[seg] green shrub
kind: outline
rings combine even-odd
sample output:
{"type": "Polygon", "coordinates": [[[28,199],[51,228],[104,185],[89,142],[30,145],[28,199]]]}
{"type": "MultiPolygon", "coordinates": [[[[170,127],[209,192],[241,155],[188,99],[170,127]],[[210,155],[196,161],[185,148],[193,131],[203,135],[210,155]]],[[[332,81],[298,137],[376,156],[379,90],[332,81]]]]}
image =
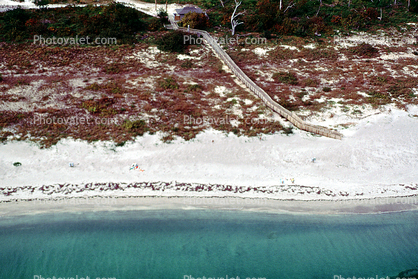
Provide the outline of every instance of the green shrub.
{"type": "Polygon", "coordinates": [[[103,98],[96,100],[88,100],[83,102],[81,106],[89,112],[93,114],[98,114],[100,113],[104,115],[115,114],[117,112],[113,109],[108,108],[114,103],[113,99],[107,97],[103,97],[103,98]]]}
{"type": "Polygon", "coordinates": [[[369,44],[365,43],[363,43],[361,44],[351,48],[351,52],[359,56],[366,57],[372,57],[377,55],[378,51],[379,50],[369,44]]]}
{"type": "Polygon", "coordinates": [[[280,99],[279,104],[280,105],[285,108],[291,111],[295,111],[297,108],[297,106],[296,106],[287,100],[283,98],[284,99],[280,99]]]}
{"type": "Polygon", "coordinates": [[[142,136],[145,132],[149,130],[144,120],[137,120],[133,121],[129,120],[125,120],[123,124],[122,125],[123,128],[129,131],[134,133],[134,134],[142,136]]]}
{"type": "Polygon", "coordinates": [[[273,74],[273,79],[277,80],[279,82],[287,84],[296,85],[298,84],[298,80],[296,74],[292,72],[279,72],[273,74]]]}
{"type": "Polygon", "coordinates": [[[367,94],[370,95],[371,98],[383,99],[387,99],[389,96],[386,94],[381,93],[381,92],[376,91],[372,91],[367,94]]]}
{"type": "Polygon", "coordinates": [[[372,91],[367,94],[371,97],[368,97],[368,101],[374,106],[383,105],[390,103],[391,99],[389,95],[389,94],[376,91],[372,91]]]}
{"type": "Polygon", "coordinates": [[[151,18],[147,21],[148,25],[148,30],[152,31],[156,31],[164,29],[164,26],[161,20],[157,18],[151,18]]]}
{"type": "Polygon", "coordinates": [[[160,8],[158,11],[158,15],[157,13],[158,18],[162,24],[168,24],[169,22],[168,18],[168,14],[164,9],[160,8]]]}
{"type": "Polygon", "coordinates": [[[192,68],[193,66],[193,64],[191,60],[188,59],[184,61],[180,66],[183,68],[192,68]]]}
{"type": "Polygon", "coordinates": [[[186,92],[188,93],[193,92],[201,91],[202,90],[202,86],[201,86],[198,84],[191,84],[193,85],[189,85],[185,91],[186,92]]]}
{"type": "Polygon", "coordinates": [[[171,77],[170,77],[163,79],[158,82],[160,87],[163,89],[170,89],[174,90],[179,88],[179,86],[175,80],[171,77]]]}
{"type": "Polygon", "coordinates": [[[88,112],[93,113],[98,113],[100,110],[99,106],[96,102],[92,101],[88,100],[90,101],[87,101],[83,102],[82,107],[86,109],[87,109],[88,112]]]}
{"type": "Polygon", "coordinates": [[[310,78],[306,78],[302,83],[304,84],[304,86],[310,87],[314,87],[319,85],[320,82],[318,80],[310,78]]]}
{"type": "Polygon", "coordinates": [[[209,22],[207,17],[205,14],[201,13],[194,13],[188,12],[182,19],[179,23],[180,25],[184,27],[188,27],[198,29],[205,29],[209,26],[209,22]]]}
{"type": "Polygon", "coordinates": [[[89,85],[84,89],[95,91],[97,91],[101,88],[100,87],[97,83],[94,83],[89,85]]]}
{"type": "Polygon", "coordinates": [[[389,92],[391,96],[396,98],[403,97],[409,97],[409,96],[411,92],[411,88],[410,88],[403,83],[401,82],[397,82],[397,83],[390,86],[387,90],[387,92],[389,92]]]}
{"type": "Polygon", "coordinates": [[[186,45],[184,42],[184,35],[182,32],[176,31],[170,31],[170,32],[166,34],[162,37],[158,39],[157,39],[156,43],[159,50],[168,52],[172,52],[183,53],[186,47],[186,45]]]}
{"type": "Polygon", "coordinates": [[[123,127],[128,130],[132,130],[144,127],[146,126],[146,124],[144,120],[137,120],[135,121],[125,120],[124,124],[123,122],[123,127]]]}
{"type": "Polygon", "coordinates": [[[31,17],[31,13],[29,10],[23,9],[19,7],[19,8],[8,11],[2,14],[0,18],[0,39],[7,41],[11,41],[18,40],[20,41],[24,39],[29,35],[26,32],[26,28],[25,24],[31,17]]]}

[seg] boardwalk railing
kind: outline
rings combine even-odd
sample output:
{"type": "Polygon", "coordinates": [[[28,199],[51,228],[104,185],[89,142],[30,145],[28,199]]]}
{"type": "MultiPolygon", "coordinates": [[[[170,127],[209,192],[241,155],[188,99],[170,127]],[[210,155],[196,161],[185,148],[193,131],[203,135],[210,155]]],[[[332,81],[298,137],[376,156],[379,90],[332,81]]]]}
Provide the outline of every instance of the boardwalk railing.
{"type": "Polygon", "coordinates": [[[328,128],[307,123],[293,112],[291,112],[280,105],[275,101],[261,88],[252,81],[235,63],[230,57],[219,45],[213,37],[208,32],[201,30],[179,27],[176,23],[172,21],[172,29],[176,29],[185,32],[201,35],[205,41],[209,44],[218,56],[231,70],[235,75],[238,78],[255,94],[264,101],[267,106],[289,121],[295,126],[300,129],[313,133],[335,139],[342,139],[343,135],[336,131],[328,128]]]}

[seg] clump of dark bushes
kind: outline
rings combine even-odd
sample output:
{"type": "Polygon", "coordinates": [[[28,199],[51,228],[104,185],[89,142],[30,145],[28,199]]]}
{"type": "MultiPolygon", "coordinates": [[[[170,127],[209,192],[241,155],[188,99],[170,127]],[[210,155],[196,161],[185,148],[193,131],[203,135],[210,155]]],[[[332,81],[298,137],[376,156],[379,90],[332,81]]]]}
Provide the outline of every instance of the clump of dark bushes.
{"type": "Polygon", "coordinates": [[[185,49],[184,38],[183,39],[184,34],[181,32],[177,31],[173,31],[167,33],[160,38],[156,40],[156,43],[158,47],[158,49],[162,51],[173,52],[183,53],[185,49]]]}
{"type": "Polygon", "coordinates": [[[352,48],[351,47],[351,52],[356,55],[363,57],[372,57],[377,55],[378,53],[378,49],[366,43],[362,43],[362,44],[356,46],[352,48]]]}
{"type": "Polygon", "coordinates": [[[279,72],[273,74],[273,79],[277,80],[278,82],[287,84],[296,85],[298,84],[298,80],[296,74],[292,72],[279,72]]]}
{"type": "MultiPolygon", "coordinates": [[[[40,9],[36,10],[16,9],[2,13],[0,13],[0,41],[15,41],[20,42],[33,39],[34,35],[42,36],[46,38],[51,37],[73,37],[77,35],[94,39],[99,37],[104,38],[116,38],[118,43],[130,43],[134,42],[136,33],[143,31],[147,31],[153,18],[142,13],[134,9],[119,3],[111,3],[107,5],[79,7],[69,6],[59,9],[40,9]]],[[[163,26],[161,21],[157,20],[159,22],[153,24],[157,26],[163,26]]]]}
{"type": "Polygon", "coordinates": [[[163,89],[169,89],[174,90],[179,88],[179,86],[177,82],[172,77],[168,77],[168,78],[163,79],[158,82],[159,87],[163,89]]]}
{"type": "Polygon", "coordinates": [[[197,38],[195,35],[185,34],[179,31],[170,31],[165,34],[161,37],[156,40],[156,43],[159,50],[169,52],[174,52],[181,53],[185,52],[187,46],[191,44],[191,42],[196,42],[196,38],[197,38]],[[190,36],[190,38],[185,39],[187,38],[184,36],[190,36]]]}
{"type": "Polygon", "coordinates": [[[201,13],[192,13],[190,12],[186,14],[180,22],[181,26],[186,27],[188,27],[198,29],[205,29],[209,26],[209,22],[208,18],[205,14],[201,13]]]}
{"type": "Polygon", "coordinates": [[[124,129],[135,134],[136,135],[138,135],[142,136],[145,132],[149,131],[149,128],[147,126],[146,122],[143,120],[137,120],[133,121],[129,120],[125,120],[122,126],[124,129]]]}

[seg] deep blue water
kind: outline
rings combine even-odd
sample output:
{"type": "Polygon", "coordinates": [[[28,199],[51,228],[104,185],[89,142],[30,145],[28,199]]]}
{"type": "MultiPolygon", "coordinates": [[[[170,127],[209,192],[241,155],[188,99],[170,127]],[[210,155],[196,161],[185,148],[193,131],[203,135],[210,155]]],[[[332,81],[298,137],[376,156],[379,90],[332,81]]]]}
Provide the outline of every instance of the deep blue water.
{"type": "Polygon", "coordinates": [[[0,218],[0,279],[35,279],[53,277],[76,277],[134,279],[139,278],[184,279],[210,277],[269,278],[333,278],[337,274],[345,278],[354,276],[358,277],[393,276],[404,270],[418,268],[418,211],[372,215],[299,215],[207,210],[184,211],[180,210],[161,211],[124,211],[69,213],[0,218]]]}

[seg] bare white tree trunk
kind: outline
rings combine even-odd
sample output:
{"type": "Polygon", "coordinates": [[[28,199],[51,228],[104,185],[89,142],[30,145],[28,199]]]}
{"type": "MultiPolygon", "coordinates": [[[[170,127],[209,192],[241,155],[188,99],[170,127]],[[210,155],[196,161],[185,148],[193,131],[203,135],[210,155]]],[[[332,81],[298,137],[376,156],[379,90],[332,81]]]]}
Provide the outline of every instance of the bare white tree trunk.
{"type": "Polygon", "coordinates": [[[220,2],[222,6],[223,8],[224,6],[224,2],[221,0],[220,1],[220,2]]]}
{"type": "Polygon", "coordinates": [[[316,14],[316,16],[318,16],[320,9],[322,5],[322,0],[320,0],[320,4],[316,14]]]}
{"type": "Polygon", "coordinates": [[[283,6],[282,0],[280,0],[279,5],[279,10],[282,10],[282,4],[283,6]]]}
{"type": "Polygon", "coordinates": [[[408,10],[410,7],[410,0],[408,0],[408,10]]]}
{"type": "Polygon", "coordinates": [[[295,6],[296,5],[292,2],[290,2],[289,5],[288,5],[283,13],[286,13],[287,10],[295,6]]]}
{"type": "Polygon", "coordinates": [[[383,16],[382,7],[380,10],[380,17],[377,17],[377,19],[382,20],[383,16]]]}
{"type": "Polygon", "coordinates": [[[232,35],[236,34],[235,33],[235,29],[238,25],[243,24],[243,22],[239,22],[235,19],[239,16],[243,14],[244,14],[244,12],[236,13],[236,12],[238,8],[241,4],[243,2],[238,2],[237,0],[233,0],[235,1],[235,8],[233,13],[231,17],[232,35]]]}

